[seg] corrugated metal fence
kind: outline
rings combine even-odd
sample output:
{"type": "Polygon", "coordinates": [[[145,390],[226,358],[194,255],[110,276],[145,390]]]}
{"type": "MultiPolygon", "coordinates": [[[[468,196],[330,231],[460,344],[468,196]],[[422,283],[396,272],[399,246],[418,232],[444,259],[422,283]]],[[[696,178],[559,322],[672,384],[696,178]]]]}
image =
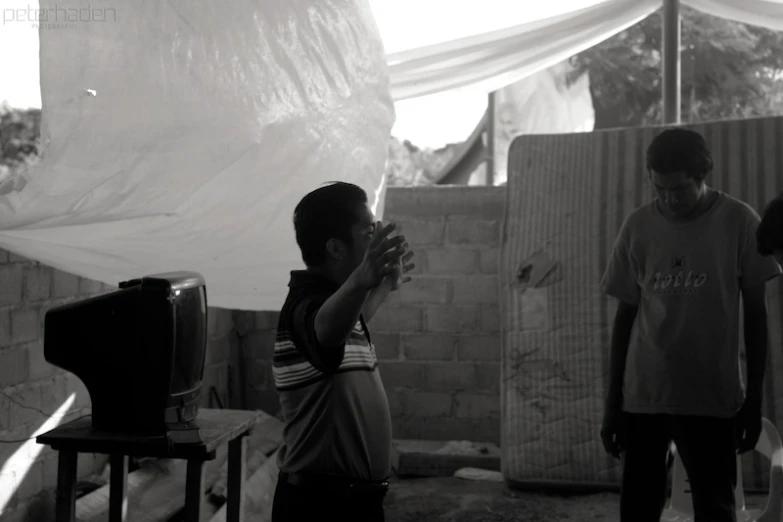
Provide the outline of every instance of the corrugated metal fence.
{"type": "MultiPolygon", "coordinates": [[[[598,285],[620,227],[626,215],[653,196],[644,168],[645,149],[660,127],[611,130],[579,134],[522,136],[514,140],[509,155],[508,195],[501,264],[501,317],[504,330],[502,388],[504,473],[510,481],[556,481],[591,484],[620,482],[620,464],[604,454],[599,435],[606,386],[610,336],[615,303],[599,294],[598,285]]],[[[760,214],[765,204],[783,190],[783,117],[710,123],[688,126],[704,135],[714,153],[715,169],[707,183],[752,205],[760,214]]],[[[765,393],[764,413],[783,433],[783,350],[781,297],[783,288],[779,279],[769,285],[771,343],[765,393]]],[[[746,487],[766,487],[768,463],[758,455],[745,457],[744,476],[746,487]]]]}

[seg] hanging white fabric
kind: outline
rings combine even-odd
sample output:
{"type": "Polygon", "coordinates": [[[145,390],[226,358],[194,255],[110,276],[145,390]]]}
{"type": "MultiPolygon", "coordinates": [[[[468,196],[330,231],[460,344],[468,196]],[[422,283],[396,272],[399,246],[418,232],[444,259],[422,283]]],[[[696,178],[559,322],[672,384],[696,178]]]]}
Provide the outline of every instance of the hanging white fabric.
{"type": "MultiPolygon", "coordinates": [[[[506,10],[519,13],[517,17],[510,15],[502,19],[503,9],[491,7],[496,1],[482,2],[479,9],[475,3],[440,0],[429,0],[443,8],[437,11],[432,5],[426,13],[440,13],[440,20],[433,14],[427,19],[417,13],[416,19],[428,21],[432,27],[451,22],[452,18],[465,18],[472,14],[485,26],[489,25],[479,12],[485,9],[496,16],[495,23],[500,29],[459,39],[441,42],[410,50],[390,53],[387,57],[390,70],[392,96],[396,101],[472,85],[489,93],[560,62],[606,39],[643,19],[661,7],[661,0],[567,0],[539,2],[533,7],[518,8],[509,6],[506,10]],[[519,21],[519,25],[508,27],[508,22],[519,21]],[[447,18],[443,14],[447,8],[449,13],[447,18]]],[[[379,19],[381,34],[392,33],[391,29],[384,31],[384,21],[379,19]]],[[[383,10],[374,6],[376,15],[383,10]]]]}
{"type": "MultiPolygon", "coordinates": [[[[229,4],[216,0],[138,0],[133,2],[74,0],[65,7],[54,0],[40,0],[40,72],[43,107],[43,161],[21,177],[0,185],[0,247],[62,270],[111,284],[141,275],[170,270],[196,270],[208,281],[210,304],[227,308],[275,310],[283,303],[289,270],[303,267],[290,222],[293,208],[303,194],[330,180],[352,181],[366,189],[378,215],[382,215],[384,162],[394,116],[392,98],[403,99],[471,84],[488,91],[546,68],[624,29],[660,7],[660,0],[553,0],[539,3],[528,20],[509,18],[477,24],[469,38],[454,40],[456,33],[412,50],[401,42],[387,58],[368,0],[238,0],[229,4]]],[[[743,10],[774,18],[777,9],[751,11],[769,2],[742,0],[743,10]]],[[[689,0],[689,5],[705,10],[730,5],[729,0],[689,0]]],[[[451,1],[448,9],[468,9],[451,1]]]]}
{"type": "Polygon", "coordinates": [[[40,44],[43,162],[12,184],[4,186],[0,198],[0,247],[68,272],[112,284],[133,277],[170,270],[196,270],[206,277],[210,305],[243,309],[278,310],[285,296],[289,271],[303,266],[292,228],[292,208],[305,193],[332,179],[356,183],[368,191],[371,205],[382,200],[382,182],[389,135],[394,117],[384,50],[366,0],[202,0],[71,1],[41,0],[40,44]]]}
{"type": "Polygon", "coordinates": [[[681,0],[683,4],[713,16],[779,31],[783,30],[783,0],[681,0]]]}

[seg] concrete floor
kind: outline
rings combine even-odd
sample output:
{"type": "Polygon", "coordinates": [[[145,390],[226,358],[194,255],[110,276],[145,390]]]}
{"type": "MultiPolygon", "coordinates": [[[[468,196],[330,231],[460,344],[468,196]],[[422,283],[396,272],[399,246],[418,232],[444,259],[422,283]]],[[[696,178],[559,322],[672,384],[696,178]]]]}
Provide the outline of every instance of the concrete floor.
{"type": "MultiPolygon", "coordinates": [[[[394,481],[386,502],[387,522],[578,522],[618,522],[619,495],[610,493],[568,496],[509,491],[503,483],[471,481],[450,477],[439,478],[399,479],[394,481]]],[[[750,496],[745,500],[749,508],[763,504],[764,498],[756,496],[750,496]]]]}

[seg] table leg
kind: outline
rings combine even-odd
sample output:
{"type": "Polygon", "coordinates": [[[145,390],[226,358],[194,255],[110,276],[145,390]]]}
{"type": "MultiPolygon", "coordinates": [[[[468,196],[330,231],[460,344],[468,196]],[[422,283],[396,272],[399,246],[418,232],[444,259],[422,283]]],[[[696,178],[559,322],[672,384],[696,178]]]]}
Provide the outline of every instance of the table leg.
{"type": "Polygon", "coordinates": [[[205,485],[204,468],[204,460],[192,459],[187,461],[186,492],[184,515],[184,522],[201,522],[201,514],[204,510],[203,509],[205,485]]]}
{"type": "Polygon", "coordinates": [[[109,511],[109,522],[125,522],[127,515],[127,488],[128,456],[117,454],[110,455],[110,488],[109,511]]]}
{"type": "Polygon", "coordinates": [[[247,437],[243,435],[229,442],[228,455],[226,517],[226,522],[243,522],[245,501],[244,488],[246,477],[246,459],[247,437]]]}
{"type": "Polygon", "coordinates": [[[75,522],[75,509],[77,477],[77,469],[78,453],[74,451],[64,451],[60,450],[58,454],[58,468],[56,502],[56,522],[75,522]]]}

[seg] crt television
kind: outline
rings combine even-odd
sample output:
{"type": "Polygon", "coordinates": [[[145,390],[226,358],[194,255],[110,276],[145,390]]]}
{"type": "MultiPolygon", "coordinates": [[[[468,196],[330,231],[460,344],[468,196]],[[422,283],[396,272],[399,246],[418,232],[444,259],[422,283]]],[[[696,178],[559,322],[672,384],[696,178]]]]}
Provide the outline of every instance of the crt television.
{"type": "Polygon", "coordinates": [[[165,437],[170,441],[198,442],[198,427],[195,422],[200,400],[207,340],[207,302],[205,282],[201,275],[193,272],[172,272],[147,276],[121,283],[117,291],[54,308],[46,312],[44,330],[44,356],[48,362],[74,374],[84,383],[92,401],[92,427],[96,430],[144,436],[165,437]]]}

